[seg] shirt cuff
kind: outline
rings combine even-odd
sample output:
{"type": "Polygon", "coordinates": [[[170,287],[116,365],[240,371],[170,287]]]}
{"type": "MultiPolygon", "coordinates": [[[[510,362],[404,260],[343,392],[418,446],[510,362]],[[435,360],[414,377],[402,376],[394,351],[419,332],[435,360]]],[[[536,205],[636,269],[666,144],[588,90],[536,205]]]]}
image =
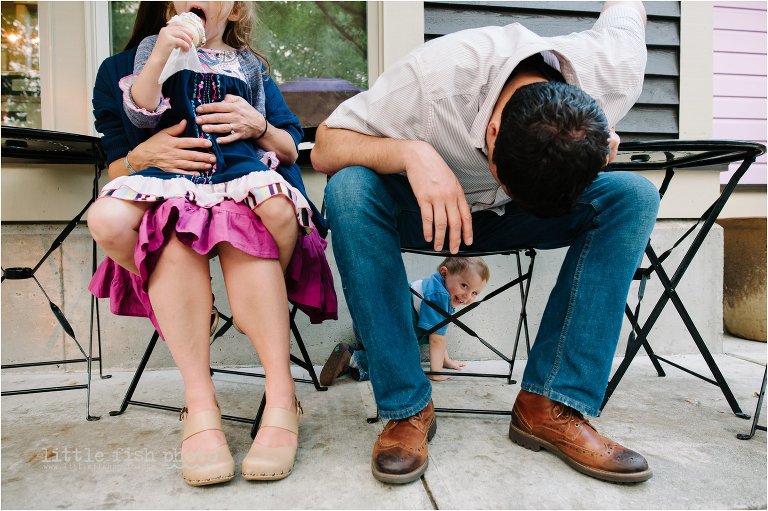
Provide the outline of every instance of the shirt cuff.
{"type": "Polygon", "coordinates": [[[139,128],[153,128],[157,126],[163,113],[167,110],[171,108],[170,99],[166,97],[162,97],[160,102],[154,111],[150,111],[137,105],[131,95],[131,88],[138,75],[134,74],[123,77],[119,81],[119,86],[123,93],[123,101],[124,109],[128,117],[134,125],[139,128]]]}

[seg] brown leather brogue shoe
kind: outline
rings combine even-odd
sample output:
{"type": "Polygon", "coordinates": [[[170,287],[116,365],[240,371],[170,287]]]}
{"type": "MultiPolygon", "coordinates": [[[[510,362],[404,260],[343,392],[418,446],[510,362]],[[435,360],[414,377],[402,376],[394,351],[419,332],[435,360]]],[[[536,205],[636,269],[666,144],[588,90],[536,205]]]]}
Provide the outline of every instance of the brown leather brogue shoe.
{"type": "Polygon", "coordinates": [[[349,370],[349,365],[352,353],[352,348],[344,342],[339,342],[334,348],[322,369],[319,378],[320,384],[324,386],[331,386],[337,378],[349,370]]]}
{"type": "Polygon", "coordinates": [[[431,399],[427,406],[417,414],[401,420],[389,420],[374,446],[372,454],[372,473],[377,480],[387,483],[400,484],[408,483],[417,480],[425,472],[428,465],[428,441],[432,439],[436,431],[436,421],[433,403],[431,399]]]}
{"type": "Polygon", "coordinates": [[[599,434],[594,427],[577,411],[563,404],[540,395],[521,390],[515,402],[508,436],[517,444],[534,451],[538,451],[542,448],[556,455],[577,471],[602,480],[621,483],[634,483],[644,481],[652,477],[652,472],[643,456],[599,434]]]}

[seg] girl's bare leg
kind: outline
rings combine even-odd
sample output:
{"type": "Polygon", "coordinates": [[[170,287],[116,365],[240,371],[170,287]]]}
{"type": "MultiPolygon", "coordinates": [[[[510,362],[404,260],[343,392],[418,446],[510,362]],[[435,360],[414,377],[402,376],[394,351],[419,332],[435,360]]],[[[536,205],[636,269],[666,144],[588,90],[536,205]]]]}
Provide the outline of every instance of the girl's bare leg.
{"type": "Polygon", "coordinates": [[[255,208],[253,210],[261,220],[275,241],[279,251],[279,263],[284,273],[292,256],[299,232],[299,227],[296,218],[296,211],[292,202],[284,196],[274,196],[263,202],[255,208]]]}
{"type": "MultiPolygon", "coordinates": [[[[233,247],[228,243],[220,243],[219,255],[233,317],[242,331],[247,335],[256,350],[265,372],[266,406],[294,410],[295,385],[290,370],[290,346],[288,304],[283,273],[277,260],[255,258],[233,247]]],[[[291,432],[279,428],[265,427],[259,429],[255,441],[268,447],[297,446],[297,436],[291,432]]]]}
{"type": "Polygon", "coordinates": [[[134,274],[139,273],[134,261],[134,252],[138,237],[138,231],[141,220],[145,212],[153,203],[147,203],[130,201],[108,197],[104,197],[97,200],[90,208],[88,212],[87,223],[93,238],[106,254],[118,264],[134,274]]]}
{"type": "MultiPolygon", "coordinates": [[[[174,235],[163,250],[157,265],[150,278],[148,291],[153,308],[171,354],[183,378],[185,401],[190,415],[201,411],[218,409],[214,386],[209,372],[210,362],[209,333],[212,298],[208,257],[199,254],[181,243],[174,235]]],[[[226,444],[223,431],[208,430],[193,436],[182,443],[182,452],[211,449],[226,444]]]]}

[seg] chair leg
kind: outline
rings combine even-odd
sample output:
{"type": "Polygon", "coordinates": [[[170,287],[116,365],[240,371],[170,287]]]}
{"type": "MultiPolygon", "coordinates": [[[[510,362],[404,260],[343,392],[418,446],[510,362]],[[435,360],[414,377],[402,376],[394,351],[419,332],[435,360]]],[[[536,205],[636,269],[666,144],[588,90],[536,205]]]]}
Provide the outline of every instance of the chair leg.
{"type": "MultiPolygon", "coordinates": [[[[530,285],[532,278],[533,267],[536,253],[532,249],[525,254],[530,258],[525,281],[520,283],[521,307],[512,355],[507,380],[508,384],[518,383],[512,378],[520,337],[522,331],[525,341],[527,354],[530,355],[530,341],[527,320],[527,300],[529,295],[530,285]]],[[[516,252],[518,278],[523,277],[520,254],[516,252]]]]}
{"type": "Polygon", "coordinates": [[[252,440],[254,439],[258,431],[263,414],[265,408],[266,402],[266,394],[264,393],[261,400],[256,416],[253,421],[251,430],[250,435],[252,440]]]}
{"type": "Polygon", "coordinates": [[[766,390],[766,376],[768,373],[768,367],[765,368],[761,389],[755,411],[752,426],[749,434],[737,434],[736,437],[741,440],[748,440],[752,438],[757,430],[766,431],[766,426],[758,425],[758,420],[761,412],[766,390]]]}
{"type": "Polygon", "coordinates": [[[297,310],[296,305],[292,305],[292,308],[290,312],[290,329],[294,336],[297,345],[303,357],[303,363],[299,362],[298,364],[308,372],[312,382],[317,391],[328,391],[327,387],[321,385],[309,355],[306,348],[299,330],[295,322],[295,318],[297,310]]]}
{"type": "Polygon", "coordinates": [[[148,361],[154,349],[159,338],[159,334],[156,330],[151,338],[127,391],[119,410],[109,412],[109,416],[116,416],[124,413],[131,401],[135,390],[142,375],[148,361]]]}

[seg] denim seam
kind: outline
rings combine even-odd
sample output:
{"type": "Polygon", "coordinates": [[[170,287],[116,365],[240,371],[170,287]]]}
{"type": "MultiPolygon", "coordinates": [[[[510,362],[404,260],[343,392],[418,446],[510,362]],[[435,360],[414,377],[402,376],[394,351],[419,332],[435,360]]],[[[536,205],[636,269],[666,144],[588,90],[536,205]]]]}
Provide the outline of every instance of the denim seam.
{"type": "Polygon", "coordinates": [[[423,410],[427,405],[431,399],[431,384],[425,398],[416,405],[403,410],[393,411],[388,411],[378,408],[378,414],[380,418],[391,420],[398,420],[413,416],[423,410]]]}
{"type": "Polygon", "coordinates": [[[574,304],[577,297],[581,274],[582,274],[584,261],[589,252],[594,231],[590,230],[586,235],[584,244],[574,273],[574,277],[564,322],[558,342],[555,359],[550,374],[545,383],[546,387],[550,387],[560,368],[565,341],[570,327],[574,304]]]}

